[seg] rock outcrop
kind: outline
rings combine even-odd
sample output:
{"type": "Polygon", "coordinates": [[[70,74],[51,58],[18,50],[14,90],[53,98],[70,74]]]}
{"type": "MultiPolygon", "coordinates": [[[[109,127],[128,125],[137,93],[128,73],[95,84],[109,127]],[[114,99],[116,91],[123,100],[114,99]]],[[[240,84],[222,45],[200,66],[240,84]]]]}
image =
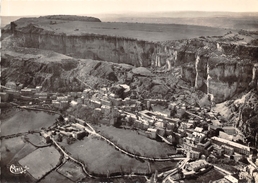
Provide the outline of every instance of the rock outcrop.
{"type": "MultiPolygon", "coordinates": [[[[173,67],[181,67],[179,75],[192,86],[208,94],[212,94],[216,103],[224,101],[239,93],[244,90],[253,88],[257,89],[257,82],[256,65],[258,62],[258,46],[252,44],[258,36],[251,31],[249,37],[245,34],[241,33],[237,34],[230,32],[224,36],[204,37],[186,40],[173,41],[169,41],[162,43],[157,43],[127,38],[94,34],[85,34],[65,33],[49,28],[36,19],[33,19],[34,23],[23,25],[18,24],[13,29],[13,35],[16,39],[15,46],[49,50],[74,58],[81,59],[89,59],[106,61],[114,63],[118,63],[127,64],[138,67],[152,67],[153,71],[168,72],[173,67]]],[[[112,80],[116,81],[116,76],[113,75],[111,70],[103,72],[103,65],[99,65],[100,72],[95,71],[91,73],[94,76],[107,72],[106,74],[112,80]]],[[[65,19],[66,17],[50,17],[50,19],[65,19]]],[[[9,32],[5,29],[4,33],[9,32]]]]}

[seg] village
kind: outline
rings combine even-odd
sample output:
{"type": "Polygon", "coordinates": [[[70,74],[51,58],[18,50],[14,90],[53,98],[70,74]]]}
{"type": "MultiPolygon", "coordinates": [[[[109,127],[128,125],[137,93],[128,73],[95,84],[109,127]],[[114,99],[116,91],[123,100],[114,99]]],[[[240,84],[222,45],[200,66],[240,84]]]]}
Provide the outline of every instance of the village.
{"type": "Polygon", "coordinates": [[[212,168],[219,170],[225,175],[222,179],[213,182],[230,182],[235,183],[243,181],[252,181],[255,174],[257,174],[258,169],[257,150],[249,146],[243,133],[237,128],[233,126],[226,126],[221,121],[221,116],[209,107],[201,108],[184,103],[184,94],[173,101],[169,101],[161,99],[137,99],[137,93],[130,90],[130,86],[123,84],[118,84],[110,88],[106,87],[96,90],[89,87],[81,92],[70,92],[66,94],[56,93],[49,93],[42,91],[42,86],[38,86],[34,88],[24,88],[21,83],[7,82],[0,93],[2,102],[1,105],[16,104],[27,109],[33,109],[55,111],[61,115],[53,125],[46,129],[42,129],[40,133],[46,144],[52,143],[53,139],[57,144],[66,139],[67,143],[73,143],[73,141],[80,140],[89,135],[95,135],[103,139],[113,146],[122,153],[135,158],[153,161],[161,161],[169,159],[176,159],[181,160],[177,168],[172,170],[153,175],[153,179],[163,180],[163,182],[180,182],[180,180],[193,177],[207,172],[212,168]],[[125,129],[134,130],[139,134],[158,141],[172,146],[176,150],[168,157],[163,158],[147,157],[134,154],[120,147],[107,138],[97,133],[91,125],[92,121],[87,121],[89,118],[79,119],[77,114],[72,111],[78,107],[88,109],[88,114],[92,114],[94,120],[93,125],[103,125],[112,126],[125,129]],[[236,167],[234,173],[229,166],[223,165],[225,162],[230,163],[236,167]]]}

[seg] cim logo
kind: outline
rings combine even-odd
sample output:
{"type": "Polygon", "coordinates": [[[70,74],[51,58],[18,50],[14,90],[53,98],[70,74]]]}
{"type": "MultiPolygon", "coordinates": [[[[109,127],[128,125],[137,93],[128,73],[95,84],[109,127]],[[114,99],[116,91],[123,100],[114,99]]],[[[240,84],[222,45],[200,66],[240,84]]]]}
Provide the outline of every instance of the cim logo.
{"type": "Polygon", "coordinates": [[[27,166],[23,167],[21,166],[17,166],[13,164],[12,164],[9,169],[10,169],[10,172],[17,175],[18,174],[22,174],[26,173],[26,172],[29,168],[27,166]]]}

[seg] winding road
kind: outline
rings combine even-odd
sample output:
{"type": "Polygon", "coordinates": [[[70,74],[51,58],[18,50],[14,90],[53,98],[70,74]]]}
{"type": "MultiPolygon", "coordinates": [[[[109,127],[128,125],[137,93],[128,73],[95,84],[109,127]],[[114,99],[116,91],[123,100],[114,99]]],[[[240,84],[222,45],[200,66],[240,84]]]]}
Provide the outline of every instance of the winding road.
{"type": "MultiPolygon", "coordinates": [[[[156,161],[160,162],[177,160],[182,159],[186,159],[182,157],[177,155],[173,155],[166,158],[156,158],[143,156],[137,155],[125,150],[117,145],[113,142],[102,135],[96,132],[95,130],[90,124],[83,120],[75,117],[71,115],[69,115],[69,116],[74,118],[77,122],[86,124],[88,126],[84,128],[89,134],[93,135],[102,139],[119,151],[122,153],[127,155],[132,158],[143,160],[152,161],[156,161]]],[[[50,137],[50,138],[55,146],[63,153],[65,157],[78,164],[81,166],[84,173],[91,178],[98,178],[98,177],[91,174],[87,171],[87,169],[84,164],[77,160],[71,156],[58,144],[53,137],[50,137]]],[[[20,106],[14,103],[12,104],[16,106],[16,107],[24,109],[40,111],[49,112],[55,114],[61,114],[55,111],[44,109],[40,109],[32,107],[24,106],[20,106]]],[[[146,176],[144,175],[136,175],[129,174],[125,175],[121,175],[109,177],[112,178],[126,177],[139,176],[146,176]]]]}

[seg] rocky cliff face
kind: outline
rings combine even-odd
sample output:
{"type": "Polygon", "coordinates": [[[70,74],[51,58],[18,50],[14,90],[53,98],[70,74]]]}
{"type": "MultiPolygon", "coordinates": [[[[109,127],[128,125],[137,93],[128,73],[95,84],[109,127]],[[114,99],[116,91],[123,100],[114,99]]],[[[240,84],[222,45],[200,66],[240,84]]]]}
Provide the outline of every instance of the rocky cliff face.
{"type": "Polygon", "coordinates": [[[117,78],[114,72],[112,64],[107,62],[103,62],[87,59],[76,59],[60,54],[56,53],[52,51],[48,51],[40,50],[32,48],[14,48],[8,51],[3,51],[1,63],[2,68],[1,83],[4,85],[6,82],[11,81],[22,83],[27,87],[33,87],[41,85],[45,91],[59,92],[76,91],[81,91],[85,88],[85,84],[81,82],[78,78],[86,82],[92,87],[113,81],[117,81],[117,78]]]}
{"type": "Polygon", "coordinates": [[[86,35],[70,35],[49,30],[33,24],[15,29],[14,36],[17,40],[17,45],[21,47],[27,47],[54,51],[75,58],[89,58],[95,60],[103,60],[116,63],[124,63],[136,66],[152,67],[156,69],[173,66],[181,67],[181,73],[182,79],[188,82],[197,89],[199,89],[206,93],[213,94],[215,102],[221,102],[250,87],[257,87],[257,82],[253,77],[253,72],[254,64],[258,62],[258,47],[253,45],[245,45],[238,41],[243,41],[238,37],[234,43],[228,41],[229,38],[234,40],[236,36],[232,38],[228,35],[224,37],[203,37],[189,40],[171,41],[163,43],[155,43],[126,38],[115,37],[102,35],[84,34],[86,35]]]}
{"type": "Polygon", "coordinates": [[[182,65],[182,78],[196,88],[213,95],[216,103],[224,101],[246,89],[254,87],[257,90],[257,81],[251,78],[257,78],[256,74],[256,67],[258,60],[258,46],[248,46],[220,43],[213,41],[198,39],[194,39],[192,40],[163,44],[159,50],[164,52],[168,55],[171,56],[173,52],[177,51],[177,59],[174,59],[174,66],[182,65]]]}
{"type": "Polygon", "coordinates": [[[53,32],[42,29],[31,24],[30,25],[15,32],[15,36],[19,38],[19,46],[24,47],[36,48],[41,49],[50,50],[70,56],[76,58],[84,58],[98,60],[103,60],[111,62],[120,63],[124,63],[136,66],[150,66],[151,61],[154,55],[155,49],[155,44],[153,43],[126,38],[115,37],[102,35],[95,35],[89,34],[77,36],[76,35],[56,34],[53,32]]]}

